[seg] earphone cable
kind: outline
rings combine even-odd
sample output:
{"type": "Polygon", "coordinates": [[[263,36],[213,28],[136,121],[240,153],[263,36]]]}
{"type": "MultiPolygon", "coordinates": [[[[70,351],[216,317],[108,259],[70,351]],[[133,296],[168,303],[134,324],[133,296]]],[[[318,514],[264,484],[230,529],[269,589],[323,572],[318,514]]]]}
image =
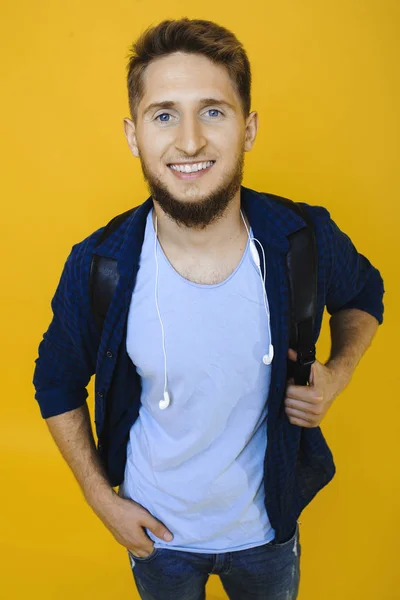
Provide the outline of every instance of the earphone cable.
{"type": "Polygon", "coordinates": [[[274,350],[271,339],[271,333],[270,316],[269,305],[267,301],[267,296],[265,287],[266,277],[266,261],[264,249],[261,243],[255,238],[250,236],[250,232],[245,221],[242,211],[240,210],[241,217],[245,225],[249,240],[257,242],[261,248],[263,259],[264,274],[262,275],[260,267],[258,263],[258,269],[263,289],[263,295],[264,305],[267,316],[268,331],[269,335],[270,343],[268,354],[269,363],[265,363],[269,365],[273,358],[274,350]]]}
{"type": "Polygon", "coordinates": [[[158,315],[162,330],[162,338],[164,357],[164,373],[165,377],[164,378],[165,382],[164,387],[164,392],[168,391],[167,390],[167,365],[165,343],[165,338],[164,329],[159,309],[157,297],[158,283],[158,275],[159,271],[157,255],[157,215],[155,218],[155,242],[154,249],[156,264],[156,276],[155,295],[155,299],[158,315]]]}

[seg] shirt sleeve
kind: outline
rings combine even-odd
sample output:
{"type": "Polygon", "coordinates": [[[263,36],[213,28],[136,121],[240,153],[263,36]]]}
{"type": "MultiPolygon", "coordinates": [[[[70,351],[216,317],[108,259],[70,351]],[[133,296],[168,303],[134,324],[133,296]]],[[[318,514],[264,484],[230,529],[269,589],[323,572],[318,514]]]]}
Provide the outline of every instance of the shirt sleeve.
{"type": "Polygon", "coordinates": [[[47,331],[43,334],[43,338],[38,347],[38,356],[35,361],[33,383],[36,391],[35,398],[38,402],[42,417],[47,418],[78,408],[84,404],[88,395],[86,387],[95,371],[95,355],[92,347],[90,326],[83,313],[82,305],[79,300],[78,277],[79,270],[77,262],[78,245],[74,245],[66,261],[56,290],[51,302],[53,316],[47,331]]]}
{"type": "Polygon", "coordinates": [[[365,256],[359,253],[348,236],[340,229],[334,221],[329,219],[329,234],[331,238],[332,261],[331,272],[326,297],[326,307],[329,314],[333,314],[344,309],[355,308],[367,312],[376,318],[379,324],[383,323],[384,304],[383,306],[384,284],[380,273],[365,256]]]}

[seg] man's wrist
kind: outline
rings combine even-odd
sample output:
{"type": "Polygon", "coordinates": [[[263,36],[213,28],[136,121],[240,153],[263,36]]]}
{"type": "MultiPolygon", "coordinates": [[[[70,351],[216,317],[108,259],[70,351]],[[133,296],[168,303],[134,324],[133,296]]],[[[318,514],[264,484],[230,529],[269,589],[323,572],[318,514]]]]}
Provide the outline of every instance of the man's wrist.
{"type": "Polygon", "coordinates": [[[332,375],[332,380],[337,391],[336,395],[340,393],[349,383],[351,379],[353,371],[346,360],[340,357],[336,357],[328,360],[325,365],[330,371],[332,375]]]}
{"type": "Polygon", "coordinates": [[[86,500],[91,507],[97,514],[106,512],[108,508],[112,506],[117,496],[118,496],[108,481],[104,478],[100,478],[90,484],[85,486],[84,490],[84,495],[86,500]]]}

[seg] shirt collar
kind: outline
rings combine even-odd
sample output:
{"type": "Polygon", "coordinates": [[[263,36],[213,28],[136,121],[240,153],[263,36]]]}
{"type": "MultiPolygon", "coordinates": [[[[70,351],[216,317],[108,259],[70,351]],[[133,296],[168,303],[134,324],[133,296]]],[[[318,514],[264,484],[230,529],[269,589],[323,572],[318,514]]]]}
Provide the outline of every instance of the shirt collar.
{"type": "MultiPolygon", "coordinates": [[[[305,222],[295,211],[289,210],[274,200],[274,195],[263,193],[241,186],[241,206],[250,223],[254,237],[258,239],[263,246],[272,248],[281,253],[286,253],[289,248],[288,236],[306,226],[305,222]]],[[[147,217],[154,203],[151,196],[128,217],[122,244],[110,245],[106,240],[94,249],[97,255],[117,259],[120,277],[129,277],[138,266],[143,242],[147,217]]]]}

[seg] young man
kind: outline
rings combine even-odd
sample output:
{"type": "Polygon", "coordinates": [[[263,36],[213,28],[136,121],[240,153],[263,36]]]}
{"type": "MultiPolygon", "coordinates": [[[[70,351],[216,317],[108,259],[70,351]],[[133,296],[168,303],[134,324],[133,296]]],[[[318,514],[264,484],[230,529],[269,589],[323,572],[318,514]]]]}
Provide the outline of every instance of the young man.
{"type": "Polygon", "coordinates": [[[209,574],[218,573],[230,599],[278,600],[298,597],[300,549],[298,518],[306,504],[335,476],[334,462],[319,425],[339,393],[345,388],[383,318],[383,283],[379,273],[329,217],[327,209],[304,204],[316,228],[318,252],[318,306],[314,337],[317,341],[325,305],[331,316],[332,351],[327,363],[313,362],[309,387],[287,382],[288,362],[297,356],[288,345],[288,286],[285,260],[289,235],[305,226],[304,220],[269,196],[241,186],[245,153],[252,149],[258,129],[257,112],[250,112],[250,66],[243,47],[232,33],[211,22],[184,19],[164,22],[146,31],[133,47],[129,63],[128,84],[131,118],[124,119],[125,135],[133,155],[139,159],[151,196],[96,249],[103,227],[72,247],[52,303],[54,317],[39,347],[34,378],[38,403],[51,433],[82,488],[85,498],[118,542],[128,550],[134,577],[142,599],[201,600],[209,574]],[[92,253],[118,260],[119,280],[100,337],[91,310],[88,285],[92,253]],[[95,417],[99,443],[96,449],[88,415],[86,386],[95,372],[95,417]]]}

